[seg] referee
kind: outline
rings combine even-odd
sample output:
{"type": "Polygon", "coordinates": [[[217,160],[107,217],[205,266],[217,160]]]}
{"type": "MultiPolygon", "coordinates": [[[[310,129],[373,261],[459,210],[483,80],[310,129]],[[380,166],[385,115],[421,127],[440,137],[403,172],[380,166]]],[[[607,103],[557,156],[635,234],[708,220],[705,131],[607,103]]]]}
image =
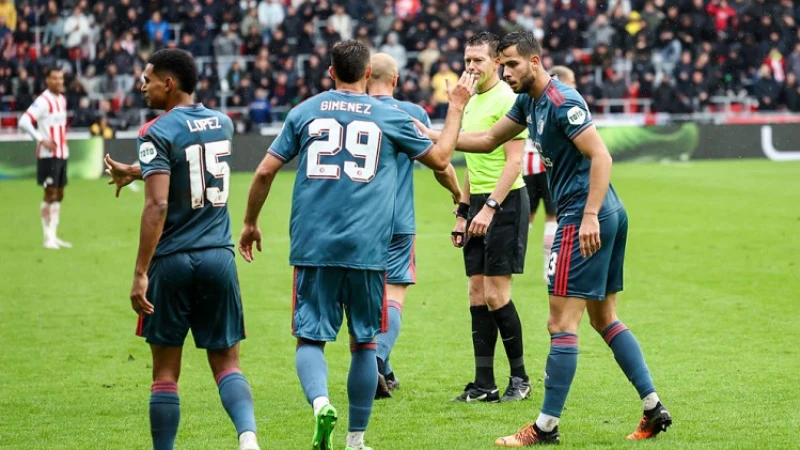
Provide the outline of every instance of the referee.
{"type": "MultiPolygon", "coordinates": [[[[530,208],[528,196],[521,174],[522,160],[527,130],[515,138],[490,153],[480,154],[466,154],[467,172],[452,238],[454,246],[463,248],[466,273],[469,278],[469,301],[472,320],[472,335],[475,363],[475,378],[455,400],[466,402],[502,402],[522,400],[530,396],[531,386],[524,366],[522,330],[519,316],[511,298],[512,274],[522,274],[527,242],[530,208]],[[501,398],[494,377],[494,352],[499,330],[510,366],[509,384],[501,398]]],[[[498,38],[490,32],[480,32],[467,41],[464,58],[466,70],[478,77],[477,93],[466,106],[462,126],[464,131],[479,131],[488,129],[511,109],[516,100],[516,95],[508,85],[499,79],[497,51],[498,38]]]]}

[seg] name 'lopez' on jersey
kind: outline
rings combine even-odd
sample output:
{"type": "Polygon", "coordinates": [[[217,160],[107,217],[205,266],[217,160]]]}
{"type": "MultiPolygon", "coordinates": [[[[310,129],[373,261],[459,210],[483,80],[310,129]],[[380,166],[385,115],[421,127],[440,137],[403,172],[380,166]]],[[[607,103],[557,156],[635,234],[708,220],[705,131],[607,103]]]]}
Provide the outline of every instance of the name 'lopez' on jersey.
{"type": "Polygon", "coordinates": [[[163,233],[156,250],[156,257],[180,251],[222,247],[233,248],[227,203],[230,181],[230,163],[233,133],[233,123],[226,115],[198,105],[176,107],[143,126],[138,137],[138,153],[143,178],[156,174],[168,174],[170,179],[168,211],[163,233]]]}

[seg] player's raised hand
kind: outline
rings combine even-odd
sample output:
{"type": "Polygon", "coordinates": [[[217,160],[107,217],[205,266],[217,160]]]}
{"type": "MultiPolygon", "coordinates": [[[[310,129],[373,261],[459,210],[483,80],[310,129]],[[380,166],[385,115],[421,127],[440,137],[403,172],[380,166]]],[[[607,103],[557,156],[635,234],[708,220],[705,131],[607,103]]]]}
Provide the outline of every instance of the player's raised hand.
{"type": "Polygon", "coordinates": [[[495,210],[485,205],[478,214],[473,219],[469,228],[469,235],[479,237],[485,236],[494,216],[495,210]]]}
{"type": "Polygon", "coordinates": [[[601,248],[599,220],[596,214],[584,214],[579,232],[579,242],[581,254],[584,258],[590,257],[601,248]]]}
{"type": "Polygon", "coordinates": [[[476,91],[478,79],[472,73],[464,72],[456,84],[456,85],[451,88],[449,83],[446,79],[446,86],[450,105],[463,109],[476,91]]]}
{"type": "Polygon", "coordinates": [[[131,304],[134,311],[141,316],[144,315],[151,315],[154,311],[154,306],[148,301],[146,297],[149,282],[147,274],[135,275],[132,285],[130,295],[131,304]]]}
{"type": "Polygon", "coordinates": [[[255,225],[251,225],[245,224],[240,238],[238,250],[242,256],[248,263],[254,261],[253,244],[255,242],[257,250],[261,253],[262,249],[261,242],[262,236],[259,228],[255,225]]]}
{"type": "Polygon", "coordinates": [[[105,171],[111,178],[108,182],[109,185],[114,184],[116,185],[116,191],[115,196],[118,197],[122,188],[133,182],[137,178],[130,172],[128,164],[123,164],[112,159],[107,153],[104,158],[104,162],[106,167],[105,171]]]}
{"type": "Polygon", "coordinates": [[[466,237],[466,228],[467,220],[462,217],[456,217],[456,224],[453,231],[451,233],[451,240],[455,248],[461,248],[465,245],[466,237]]]}

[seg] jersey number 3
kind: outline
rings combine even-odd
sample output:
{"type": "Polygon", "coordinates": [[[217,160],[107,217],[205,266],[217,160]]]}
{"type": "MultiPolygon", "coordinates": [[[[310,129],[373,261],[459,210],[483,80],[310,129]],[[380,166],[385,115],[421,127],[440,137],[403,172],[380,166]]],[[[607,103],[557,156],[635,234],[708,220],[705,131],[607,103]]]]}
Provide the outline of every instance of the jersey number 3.
{"type": "Polygon", "coordinates": [[[373,122],[355,120],[347,125],[346,129],[336,120],[329,118],[318,118],[309,124],[309,133],[311,137],[319,137],[326,131],[328,135],[327,140],[317,140],[308,147],[307,168],[307,179],[339,179],[341,168],[335,164],[322,164],[322,156],[333,156],[341,152],[343,141],[346,149],[353,157],[364,160],[363,167],[353,161],[344,161],[343,168],[346,175],[354,181],[366,183],[371,181],[376,176],[382,133],[378,126],[373,122]]]}
{"type": "Polygon", "coordinates": [[[230,168],[227,162],[222,162],[218,158],[231,154],[231,142],[226,140],[205,143],[201,145],[197,144],[190,146],[185,149],[186,156],[189,167],[189,172],[191,203],[193,209],[203,208],[206,198],[214,207],[221,207],[226,205],[229,191],[230,175],[230,168]],[[209,172],[215,179],[223,179],[223,188],[205,186],[205,171],[209,172]]]}

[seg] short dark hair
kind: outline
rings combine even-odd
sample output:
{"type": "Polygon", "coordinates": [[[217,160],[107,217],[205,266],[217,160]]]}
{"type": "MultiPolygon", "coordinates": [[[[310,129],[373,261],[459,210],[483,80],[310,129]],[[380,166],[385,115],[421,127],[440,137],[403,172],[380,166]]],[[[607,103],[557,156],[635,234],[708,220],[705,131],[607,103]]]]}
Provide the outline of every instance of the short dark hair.
{"type": "Polygon", "coordinates": [[[505,35],[500,41],[497,47],[497,51],[501,52],[507,48],[514,46],[516,46],[519,54],[524,57],[529,57],[533,55],[542,56],[542,48],[536,39],[533,33],[529,31],[515,31],[505,35]]]}
{"type": "Polygon", "coordinates": [[[186,51],[178,49],[161,49],[152,54],[148,59],[148,63],[152,65],[155,73],[171,72],[177,78],[180,90],[191,95],[194,91],[198,81],[197,69],[192,55],[186,51]]]}
{"type": "Polygon", "coordinates": [[[332,65],[337,78],[343,82],[348,83],[354,83],[362,79],[370,62],[370,51],[365,45],[358,41],[354,40],[345,40],[335,45],[332,50],[331,55],[332,65]]]}
{"type": "Polygon", "coordinates": [[[63,72],[63,69],[59,66],[50,66],[44,69],[45,78],[49,77],[51,73],[56,72],[63,72]]]}
{"type": "Polygon", "coordinates": [[[498,36],[490,32],[482,31],[470,37],[467,41],[466,46],[478,46],[487,45],[489,50],[489,54],[494,57],[497,55],[497,49],[499,42],[498,36]]]}

